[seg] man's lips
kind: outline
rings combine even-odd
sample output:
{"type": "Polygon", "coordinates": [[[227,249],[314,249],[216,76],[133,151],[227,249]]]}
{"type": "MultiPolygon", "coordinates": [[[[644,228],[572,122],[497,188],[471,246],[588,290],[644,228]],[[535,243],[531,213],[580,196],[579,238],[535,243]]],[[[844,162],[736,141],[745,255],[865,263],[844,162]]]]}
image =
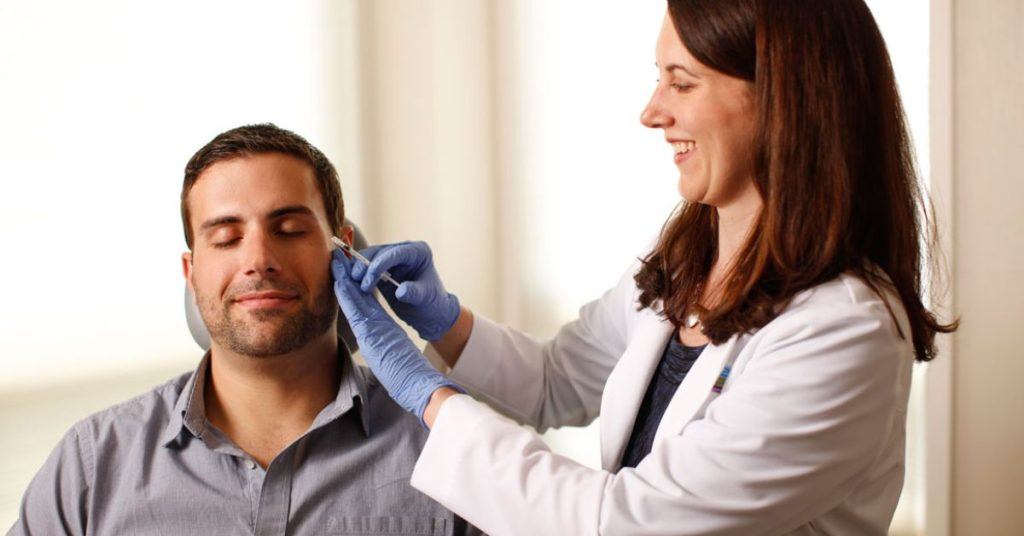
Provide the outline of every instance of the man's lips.
{"type": "Polygon", "coordinates": [[[298,294],[293,292],[273,291],[259,291],[240,295],[234,299],[236,303],[244,307],[253,308],[262,308],[286,306],[298,298],[298,294]]]}

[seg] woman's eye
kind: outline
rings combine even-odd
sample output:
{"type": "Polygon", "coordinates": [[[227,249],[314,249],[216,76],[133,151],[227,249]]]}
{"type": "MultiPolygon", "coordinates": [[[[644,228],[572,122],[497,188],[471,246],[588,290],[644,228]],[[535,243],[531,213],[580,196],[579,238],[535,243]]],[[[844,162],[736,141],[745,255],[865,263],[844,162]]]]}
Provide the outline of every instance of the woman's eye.
{"type": "Polygon", "coordinates": [[[671,86],[676,92],[681,93],[687,92],[693,88],[693,84],[681,84],[675,83],[677,84],[671,84],[671,86]]]}

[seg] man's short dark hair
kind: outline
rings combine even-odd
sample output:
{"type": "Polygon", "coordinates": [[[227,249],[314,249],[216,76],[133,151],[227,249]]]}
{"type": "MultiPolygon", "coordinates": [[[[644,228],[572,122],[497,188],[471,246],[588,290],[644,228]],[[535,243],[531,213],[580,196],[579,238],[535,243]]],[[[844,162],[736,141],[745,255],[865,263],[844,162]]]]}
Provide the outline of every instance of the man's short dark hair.
{"type": "Polygon", "coordinates": [[[202,173],[215,163],[244,156],[269,153],[281,153],[293,156],[309,164],[313,169],[318,187],[322,196],[327,218],[333,234],[338,235],[344,224],[344,206],[337,171],[324,154],[299,135],[269,123],[238,127],[219,134],[192,156],[186,166],[181,196],[181,212],[186,244],[191,251],[194,239],[189,216],[188,194],[202,173]]]}

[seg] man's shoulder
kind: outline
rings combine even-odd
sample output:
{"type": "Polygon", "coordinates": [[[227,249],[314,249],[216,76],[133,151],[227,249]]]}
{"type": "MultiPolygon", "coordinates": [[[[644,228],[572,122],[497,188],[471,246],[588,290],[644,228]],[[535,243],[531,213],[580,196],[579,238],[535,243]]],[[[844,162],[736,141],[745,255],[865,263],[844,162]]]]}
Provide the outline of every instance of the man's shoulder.
{"type": "Polygon", "coordinates": [[[86,436],[94,442],[104,442],[113,440],[122,442],[129,439],[143,437],[139,434],[149,431],[158,436],[169,422],[179,398],[193,372],[186,372],[163,383],[139,395],[92,414],[77,422],[72,429],[81,437],[86,436]]]}

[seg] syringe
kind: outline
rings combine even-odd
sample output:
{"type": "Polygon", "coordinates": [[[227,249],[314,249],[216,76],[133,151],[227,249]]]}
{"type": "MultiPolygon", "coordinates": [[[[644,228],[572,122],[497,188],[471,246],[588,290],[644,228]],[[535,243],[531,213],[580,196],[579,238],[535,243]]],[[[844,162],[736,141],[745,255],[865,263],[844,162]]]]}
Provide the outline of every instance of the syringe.
{"type": "MultiPolygon", "coordinates": [[[[333,244],[357,260],[368,266],[370,263],[369,259],[362,255],[356,250],[340,239],[332,235],[331,240],[333,244]]],[[[384,281],[388,282],[397,287],[400,283],[393,279],[389,272],[385,271],[382,275],[380,279],[384,281]]]]}

